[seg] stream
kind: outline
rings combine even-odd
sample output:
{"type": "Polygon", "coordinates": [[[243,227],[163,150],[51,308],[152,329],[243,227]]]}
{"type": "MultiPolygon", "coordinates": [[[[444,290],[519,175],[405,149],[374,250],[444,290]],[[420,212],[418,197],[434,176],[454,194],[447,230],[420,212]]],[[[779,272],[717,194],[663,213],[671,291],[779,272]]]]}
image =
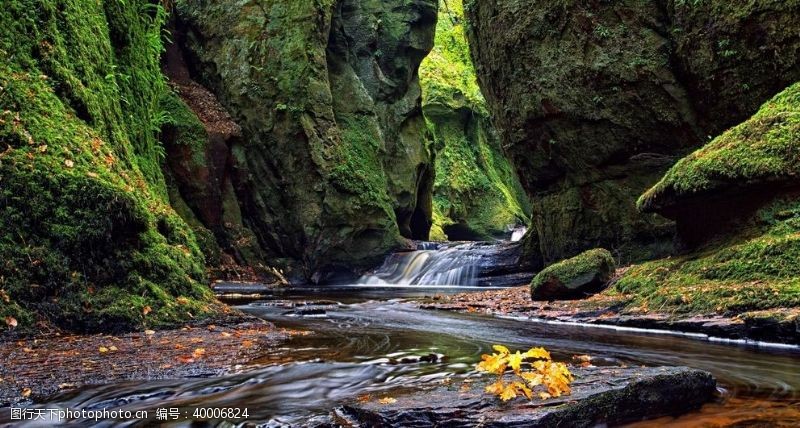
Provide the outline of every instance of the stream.
{"type": "MultiPolygon", "coordinates": [[[[665,418],[633,424],[640,427],[659,426],[797,426],[800,418],[800,351],[792,349],[744,347],[715,343],[678,336],[619,331],[582,326],[553,325],[474,314],[421,310],[408,299],[486,288],[478,287],[458,287],[440,280],[440,285],[381,286],[369,284],[421,273],[395,261],[395,267],[385,267],[355,286],[293,288],[253,301],[239,301],[237,308],[286,328],[311,332],[292,338],[266,356],[225,376],[175,380],[133,381],[86,388],[56,396],[37,406],[44,408],[148,410],[153,416],[158,408],[177,408],[189,415],[195,407],[247,408],[249,421],[268,427],[311,426],[329,421],[330,410],[343,403],[377,399],[479,376],[473,365],[498,342],[517,350],[544,345],[557,360],[570,361],[574,355],[590,355],[594,365],[684,365],[712,372],[719,382],[719,400],[680,418],[665,418]]],[[[183,419],[170,426],[231,426],[220,421],[195,422],[183,419]]],[[[98,426],[141,426],[147,421],[101,421],[98,426]]],[[[463,278],[467,273],[460,271],[437,278],[463,278]]],[[[410,254],[406,258],[419,265],[420,254],[410,254]]]]}

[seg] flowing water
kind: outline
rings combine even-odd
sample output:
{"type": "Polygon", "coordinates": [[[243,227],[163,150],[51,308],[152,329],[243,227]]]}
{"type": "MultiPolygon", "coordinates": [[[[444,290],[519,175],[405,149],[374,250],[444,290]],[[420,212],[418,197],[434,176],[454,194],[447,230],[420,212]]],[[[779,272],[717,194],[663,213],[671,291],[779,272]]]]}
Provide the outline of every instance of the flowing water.
{"type": "Polygon", "coordinates": [[[480,254],[474,251],[470,244],[450,245],[425,242],[418,244],[418,251],[391,254],[385,261],[373,274],[364,276],[359,283],[364,285],[403,286],[421,285],[426,286],[474,286],[476,282],[476,276],[480,254]]]}
{"type": "MultiPolygon", "coordinates": [[[[800,423],[800,349],[772,349],[725,345],[679,336],[616,331],[585,326],[563,326],[477,315],[422,310],[405,298],[455,291],[451,288],[389,287],[358,286],[332,289],[292,289],[282,294],[238,306],[243,310],[286,328],[310,331],[309,335],[297,336],[259,360],[228,375],[210,378],[126,382],[102,386],[94,386],[53,397],[38,407],[45,408],[149,410],[153,416],[158,408],[177,408],[189,415],[195,407],[248,408],[248,420],[267,426],[310,426],[327,421],[327,416],[336,405],[419,390],[476,376],[473,366],[496,342],[516,349],[543,346],[551,350],[555,358],[568,361],[574,355],[590,354],[595,365],[683,365],[711,371],[720,383],[720,400],[679,419],[667,418],[642,423],[641,426],[794,426],[800,423]]],[[[385,265],[379,272],[395,272],[387,278],[414,278],[423,283],[429,281],[415,263],[435,265],[436,254],[416,255],[385,265]]],[[[147,425],[141,421],[100,421],[100,426],[147,425]]],[[[214,421],[198,425],[185,420],[172,426],[221,425],[214,421]]],[[[9,416],[0,409],[0,423],[9,416]]],[[[71,421],[88,425],[89,421],[71,421]]],[[[37,426],[51,426],[51,421],[37,426]]]]}

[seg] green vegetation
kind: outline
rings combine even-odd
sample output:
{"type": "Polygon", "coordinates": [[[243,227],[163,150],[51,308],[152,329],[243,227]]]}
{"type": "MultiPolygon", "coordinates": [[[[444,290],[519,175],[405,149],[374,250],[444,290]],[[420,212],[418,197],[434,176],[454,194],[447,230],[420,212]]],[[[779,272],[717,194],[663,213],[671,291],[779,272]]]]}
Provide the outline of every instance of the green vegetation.
{"type": "Polygon", "coordinates": [[[563,292],[575,291],[580,292],[585,287],[595,288],[602,287],[612,276],[616,268],[616,263],[611,253],[604,249],[592,249],[584,252],[574,257],[549,266],[537,274],[532,281],[531,286],[532,296],[537,297],[540,293],[544,298],[550,290],[539,290],[543,286],[556,286],[560,288],[565,288],[563,292]]]}
{"type": "Polygon", "coordinates": [[[671,194],[678,198],[702,192],[720,191],[734,184],[739,187],[760,183],[793,179],[800,174],[800,156],[797,142],[800,138],[800,82],[790,87],[766,103],[752,118],[724,133],[705,146],[681,160],[667,172],[663,179],[644,194],[637,203],[641,209],[658,203],[665,194],[671,194]]]}
{"type": "Polygon", "coordinates": [[[159,68],[164,10],[157,4],[142,0],[93,2],[70,0],[8,0],[0,11],[0,213],[0,317],[15,317],[24,331],[38,321],[52,322],[72,330],[109,332],[177,322],[213,311],[213,298],[205,283],[204,260],[189,229],[170,207],[161,167],[164,151],[156,136],[166,117],[158,105],[168,89],[159,68]]]}
{"type": "MultiPolygon", "coordinates": [[[[636,304],[655,310],[672,310],[686,312],[736,312],[800,306],[800,201],[795,194],[788,193],[761,209],[733,234],[709,243],[691,254],[649,262],[632,267],[617,284],[617,291],[631,297],[636,304]]],[[[767,184],[777,191],[781,182],[795,180],[800,170],[798,143],[800,139],[800,84],[795,84],[766,103],[752,118],[724,133],[705,146],[678,162],[663,179],[640,199],[639,206],[654,209],[666,204],[681,205],[682,199],[700,193],[713,192],[718,194],[729,186],[737,190],[732,197],[743,194],[741,190],[767,184]]]]}
{"type": "Polygon", "coordinates": [[[441,3],[437,27],[435,47],[421,65],[420,76],[423,92],[423,107],[437,150],[432,239],[446,240],[445,228],[458,224],[464,226],[473,238],[486,239],[502,234],[506,226],[529,222],[530,206],[517,177],[501,150],[498,137],[491,125],[485,103],[478,86],[463,27],[464,16],[462,2],[455,0],[441,3]]]}
{"type": "Polygon", "coordinates": [[[691,254],[653,261],[634,266],[626,272],[616,286],[616,290],[632,299],[632,304],[653,310],[697,313],[702,312],[741,312],[766,309],[794,307],[800,305],[800,246],[800,202],[785,198],[760,211],[745,236],[734,236],[691,254]]]}
{"type": "Polygon", "coordinates": [[[390,218],[394,218],[394,213],[391,207],[391,202],[387,192],[387,182],[380,156],[379,144],[381,140],[380,131],[375,118],[353,115],[338,118],[338,123],[342,131],[342,143],[333,147],[332,160],[333,167],[330,174],[332,184],[338,187],[343,191],[357,195],[353,208],[360,209],[370,206],[376,206],[384,210],[390,218]]]}

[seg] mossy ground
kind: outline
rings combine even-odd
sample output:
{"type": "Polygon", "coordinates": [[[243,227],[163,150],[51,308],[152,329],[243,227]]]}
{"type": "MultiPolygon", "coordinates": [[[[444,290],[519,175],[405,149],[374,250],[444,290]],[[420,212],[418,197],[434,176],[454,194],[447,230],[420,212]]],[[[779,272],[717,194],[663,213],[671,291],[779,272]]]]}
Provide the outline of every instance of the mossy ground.
{"type": "Polygon", "coordinates": [[[116,331],[181,321],[213,311],[213,298],[205,283],[204,261],[191,231],[169,206],[161,165],[164,151],[156,136],[164,117],[158,103],[167,89],[159,67],[164,12],[159,4],[141,0],[96,2],[70,0],[8,0],[0,11],[0,230],[0,317],[15,316],[22,330],[31,329],[37,321],[51,322],[76,331],[116,331]]]}
{"type": "MultiPolygon", "coordinates": [[[[758,210],[756,214],[733,232],[706,243],[699,249],[689,254],[645,263],[631,267],[617,284],[616,291],[632,298],[635,304],[654,310],[672,310],[682,312],[740,312],[800,306],[800,200],[795,190],[788,189],[781,197],[758,210]]],[[[780,183],[792,182],[800,171],[800,145],[800,84],[795,84],[765,104],[752,118],[724,133],[707,145],[678,162],[663,179],[640,199],[639,205],[652,208],[664,205],[663,199],[668,198],[667,205],[681,205],[683,198],[721,192],[732,186],[740,191],[770,182],[776,190],[780,183]]],[[[694,220],[686,218],[678,220],[686,222],[694,220]]],[[[702,216],[701,207],[696,214],[702,216]]]]}
{"type": "Polygon", "coordinates": [[[424,109],[429,128],[435,140],[437,151],[432,240],[447,240],[444,228],[456,224],[465,225],[476,238],[489,239],[504,232],[505,226],[528,223],[530,215],[530,206],[517,177],[501,150],[498,137],[491,125],[484,99],[479,89],[464,30],[464,12],[461,0],[440,2],[435,47],[420,67],[420,78],[423,89],[424,109]]]}
{"type": "Polygon", "coordinates": [[[738,236],[728,237],[690,254],[652,261],[634,266],[626,272],[615,287],[615,291],[631,298],[633,304],[658,311],[695,312],[742,312],[755,310],[800,307],[800,208],[800,201],[787,197],[761,210],[751,224],[738,236]]]}

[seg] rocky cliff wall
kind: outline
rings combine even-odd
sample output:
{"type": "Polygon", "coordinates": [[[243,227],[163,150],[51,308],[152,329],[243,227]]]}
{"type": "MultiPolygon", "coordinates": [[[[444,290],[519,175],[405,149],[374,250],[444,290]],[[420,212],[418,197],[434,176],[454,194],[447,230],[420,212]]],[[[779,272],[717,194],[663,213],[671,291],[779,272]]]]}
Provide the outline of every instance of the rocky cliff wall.
{"type": "Polygon", "coordinates": [[[729,127],[750,117],[764,101],[800,78],[800,2],[765,0],[748,2],[663,0],[606,2],[481,0],[469,2],[467,8],[469,40],[482,89],[507,152],[533,202],[533,225],[537,232],[528,243],[549,263],[599,245],[613,250],[625,262],[668,252],[675,226],[659,215],[638,213],[634,204],[639,195],[656,181],[676,160],[729,127]]]}
{"type": "Polygon", "coordinates": [[[433,155],[421,110],[418,65],[432,47],[438,2],[427,0],[362,1],[273,1],[231,0],[220,2],[177,2],[176,6],[190,65],[197,79],[210,89],[242,129],[242,137],[230,145],[233,185],[244,223],[270,258],[285,259],[294,277],[323,281],[330,272],[355,269],[377,263],[388,250],[404,245],[404,238],[427,238],[432,216],[433,155]]]}

